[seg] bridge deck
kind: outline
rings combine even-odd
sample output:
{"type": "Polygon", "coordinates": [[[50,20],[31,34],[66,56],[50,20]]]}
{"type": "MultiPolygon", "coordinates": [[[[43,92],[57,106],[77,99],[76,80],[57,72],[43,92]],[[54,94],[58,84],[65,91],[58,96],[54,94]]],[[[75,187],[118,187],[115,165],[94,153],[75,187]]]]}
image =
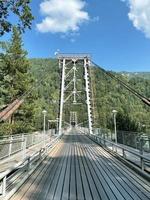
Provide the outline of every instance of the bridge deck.
{"type": "Polygon", "coordinates": [[[90,200],[116,200],[114,199],[123,200],[146,200],[150,199],[150,187],[149,183],[142,178],[111,155],[89,139],[86,136],[78,134],[72,134],[63,136],[62,140],[55,148],[50,154],[49,156],[30,178],[18,191],[10,200],[66,200],[83,200],[81,199],[90,200]]]}

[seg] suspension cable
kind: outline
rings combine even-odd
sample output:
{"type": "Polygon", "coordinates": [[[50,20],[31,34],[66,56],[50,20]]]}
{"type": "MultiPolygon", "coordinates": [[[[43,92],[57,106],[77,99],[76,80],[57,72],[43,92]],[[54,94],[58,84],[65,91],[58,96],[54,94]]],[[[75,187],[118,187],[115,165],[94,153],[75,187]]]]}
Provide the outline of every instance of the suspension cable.
{"type": "MultiPolygon", "coordinates": [[[[41,79],[37,81],[35,85],[30,87],[28,90],[18,97],[18,101],[15,102],[17,103],[15,103],[1,116],[0,117],[0,121],[4,116],[5,118],[5,114],[6,116],[11,110],[12,109],[19,103],[17,102],[21,102],[22,101],[21,105],[25,99],[26,98],[27,98],[30,93],[37,88],[38,88],[44,79],[46,80],[47,79],[49,74],[48,73],[46,70],[43,74],[42,78],[39,78],[41,79]]],[[[56,64],[53,66],[55,67],[58,65],[56,64]]]]}
{"type": "Polygon", "coordinates": [[[121,85],[137,97],[141,100],[142,100],[142,102],[149,106],[150,106],[150,99],[146,97],[137,91],[129,85],[127,84],[119,78],[115,76],[115,75],[110,72],[106,71],[105,69],[101,67],[97,64],[95,62],[91,61],[93,64],[93,65],[97,67],[104,73],[108,76],[120,83],[121,85]]]}

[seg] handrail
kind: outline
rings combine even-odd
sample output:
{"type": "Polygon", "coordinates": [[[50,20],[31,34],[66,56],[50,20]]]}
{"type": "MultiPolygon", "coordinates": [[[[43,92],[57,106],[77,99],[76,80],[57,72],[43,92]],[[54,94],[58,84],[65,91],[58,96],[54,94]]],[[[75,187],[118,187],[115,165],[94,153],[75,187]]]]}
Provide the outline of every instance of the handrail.
{"type": "Polygon", "coordinates": [[[48,153],[50,148],[52,148],[57,142],[61,136],[62,135],[58,135],[58,136],[43,148],[40,149],[40,150],[33,154],[27,157],[22,161],[21,161],[13,166],[13,167],[9,169],[4,172],[0,173],[0,187],[1,185],[0,190],[1,190],[0,193],[0,197],[5,197],[6,195],[6,181],[8,180],[5,178],[15,170],[25,167],[26,169],[26,166],[28,171],[30,170],[30,166],[32,162],[33,163],[37,160],[41,160],[41,159],[45,154],[45,157],[48,153]]]}
{"type": "MultiPolygon", "coordinates": [[[[0,135],[0,140],[3,140],[3,138],[9,138],[7,139],[14,138],[22,138],[20,137],[25,136],[38,135],[40,134],[44,131],[34,131],[36,132],[28,133],[22,133],[18,134],[4,135],[0,135]]],[[[54,130],[55,129],[50,129],[47,131],[46,132],[52,131],[50,130],[54,130]]]]}
{"type": "Polygon", "coordinates": [[[93,134],[88,134],[88,136],[93,138],[94,136],[94,141],[95,139],[98,143],[100,142],[102,144],[101,140],[102,141],[104,142],[103,145],[106,145],[106,142],[112,145],[112,149],[114,147],[120,147],[118,148],[122,149],[122,154],[124,159],[125,158],[126,160],[125,151],[130,153],[140,158],[140,166],[143,172],[145,169],[145,161],[146,161],[150,162],[150,158],[145,156],[144,154],[143,156],[143,152],[139,153],[138,153],[134,151],[132,151],[132,150],[120,145],[105,139],[93,134]]]}
{"type": "Polygon", "coordinates": [[[127,147],[117,144],[106,139],[102,138],[98,136],[93,135],[95,134],[90,134],[93,136],[99,138],[104,141],[113,145],[113,146],[120,147],[118,148],[123,149],[128,152],[133,154],[134,155],[141,157],[149,161],[150,161],[150,158],[149,158],[142,154],[134,151],[130,149],[127,148],[127,147]]]}
{"type": "Polygon", "coordinates": [[[24,151],[25,154],[25,149],[29,148],[36,145],[44,143],[43,140],[47,140],[48,137],[50,139],[53,134],[52,131],[55,129],[49,129],[44,136],[43,131],[41,132],[34,132],[31,134],[24,134],[26,133],[19,135],[14,135],[2,137],[0,139],[0,147],[2,151],[2,153],[0,153],[0,161],[8,157],[9,157],[15,153],[17,153],[23,151],[24,151]],[[18,143],[20,145],[15,145],[18,143]],[[7,148],[4,147],[7,146],[7,148]]]}
{"type": "Polygon", "coordinates": [[[0,141],[0,145],[3,145],[13,143],[24,142],[26,140],[24,139],[19,138],[19,139],[6,140],[0,141]]]}
{"type": "Polygon", "coordinates": [[[106,146],[106,142],[112,145],[112,150],[113,152],[113,147],[117,147],[121,149],[122,149],[122,154],[124,159],[126,159],[125,151],[126,152],[128,152],[140,158],[140,166],[142,171],[146,170],[145,169],[145,161],[146,161],[150,162],[150,158],[145,156],[144,154],[143,156],[143,151],[142,151],[138,153],[128,148],[121,145],[117,144],[113,142],[100,137],[100,136],[95,135],[93,134],[89,134],[88,129],[86,130],[81,127],[80,126],[79,131],[87,135],[92,138],[94,137],[94,141],[95,139],[98,143],[102,143],[101,144],[106,146]],[[102,142],[103,140],[103,144],[102,142]]]}
{"type": "Polygon", "coordinates": [[[60,137],[61,136],[57,136],[54,140],[52,140],[50,144],[49,144],[44,148],[42,148],[31,156],[27,156],[24,160],[18,163],[13,167],[11,169],[7,170],[4,172],[0,173],[0,180],[4,177],[2,176],[6,176],[21,165],[25,163],[30,157],[31,161],[38,155],[39,155],[39,151],[41,154],[41,152],[45,152],[45,150],[51,146],[53,142],[55,145],[55,143],[60,137]]]}

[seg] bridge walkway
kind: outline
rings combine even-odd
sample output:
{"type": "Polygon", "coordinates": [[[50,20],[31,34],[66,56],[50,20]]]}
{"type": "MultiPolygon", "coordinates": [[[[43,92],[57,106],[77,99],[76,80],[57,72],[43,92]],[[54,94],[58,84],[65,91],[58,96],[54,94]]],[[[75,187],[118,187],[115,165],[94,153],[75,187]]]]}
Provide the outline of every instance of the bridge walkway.
{"type": "Polygon", "coordinates": [[[75,131],[72,131],[72,134],[64,135],[62,139],[54,149],[49,155],[47,159],[43,161],[43,164],[32,174],[28,180],[18,191],[10,200],[77,200],[146,200],[150,199],[150,185],[149,183],[111,155],[84,135],[75,133],[75,131]]]}

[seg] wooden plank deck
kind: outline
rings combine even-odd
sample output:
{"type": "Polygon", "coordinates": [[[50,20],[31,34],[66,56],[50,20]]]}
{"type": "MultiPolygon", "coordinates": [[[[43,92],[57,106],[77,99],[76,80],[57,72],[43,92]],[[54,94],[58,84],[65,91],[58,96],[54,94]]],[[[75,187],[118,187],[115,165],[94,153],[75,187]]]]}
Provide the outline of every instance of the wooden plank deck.
{"type": "Polygon", "coordinates": [[[72,134],[64,135],[61,141],[55,148],[49,156],[30,178],[18,191],[10,200],[146,200],[150,199],[150,184],[107,152],[102,148],[83,135],[77,134],[73,130],[72,134]]]}

